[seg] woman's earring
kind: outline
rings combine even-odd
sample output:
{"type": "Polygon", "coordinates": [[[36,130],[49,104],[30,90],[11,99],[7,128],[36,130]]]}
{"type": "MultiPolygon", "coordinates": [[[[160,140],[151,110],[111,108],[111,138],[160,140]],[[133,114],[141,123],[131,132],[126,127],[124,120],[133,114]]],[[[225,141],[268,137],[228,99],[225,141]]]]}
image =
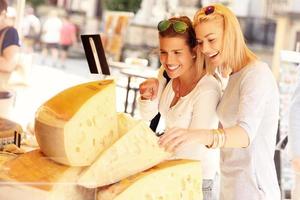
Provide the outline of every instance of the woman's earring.
{"type": "Polygon", "coordinates": [[[193,55],[192,57],[193,59],[196,58],[196,55],[193,55]]]}

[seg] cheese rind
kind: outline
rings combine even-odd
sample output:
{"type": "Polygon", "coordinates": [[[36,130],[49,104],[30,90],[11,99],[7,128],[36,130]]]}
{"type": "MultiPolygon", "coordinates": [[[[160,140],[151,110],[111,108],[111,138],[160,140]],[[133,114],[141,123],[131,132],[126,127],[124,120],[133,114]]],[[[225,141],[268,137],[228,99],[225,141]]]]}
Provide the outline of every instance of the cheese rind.
{"type": "Polygon", "coordinates": [[[201,166],[199,161],[175,160],[162,163],[148,170],[125,179],[117,183],[99,189],[98,194],[98,200],[158,200],[180,200],[184,199],[191,200],[195,199],[200,200],[202,199],[202,187],[201,166]]]}
{"type": "Polygon", "coordinates": [[[158,144],[158,138],[151,130],[143,121],[139,121],[135,126],[126,133],[109,148],[100,155],[94,163],[83,172],[78,180],[78,184],[85,187],[89,188],[93,188],[102,186],[114,183],[134,174],[145,170],[159,163],[168,158],[171,154],[165,151],[158,144]]]}
{"type": "Polygon", "coordinates": [[[0,181],[1,179],[0,195],[1,199],[13,199],[11,194],[16,194],[23,199],[36,199],[57,200],[55,199],[66,200],[70,199],[75,200],[84,200],[88,199],[92,200],[96,191],[83,188],[76,185],[76,181],[83,167],[70,167],[59,164],[49,159],[38,150],[35,150],[19,156],[5,163],[0,169],[0,181]],[[14,191],[8,196],[4,196],[6,191],[14,191]]]}
{"type": "MultiPolygon", "coordinates": [[[[100,80],[102,81],[97,81],[80,84],[73,87],[71,87],[59,93],[47,101],[43,106],[47,108],[52,111],[56,118],[61,119],[67,121],[71,119],[86,102],[88,99],[93,98],[95,94],[110,87],[115,84],[113,80],[100,80]]],[[[114,101],[114,99],[110,100],[114,101]]]]}
{"type": "Polygon", "coordinates": [[[56,162],[71,166],[87,166],[91,164],[101,152],[107,148],[119,138],[117,127],[117,119],[115,101],[115,83],[111,80],[106,80],[82,84],[66,89],[49,100],[38,109],[35,119],[35,132],[38,143],[43,153],[56,162]]]}

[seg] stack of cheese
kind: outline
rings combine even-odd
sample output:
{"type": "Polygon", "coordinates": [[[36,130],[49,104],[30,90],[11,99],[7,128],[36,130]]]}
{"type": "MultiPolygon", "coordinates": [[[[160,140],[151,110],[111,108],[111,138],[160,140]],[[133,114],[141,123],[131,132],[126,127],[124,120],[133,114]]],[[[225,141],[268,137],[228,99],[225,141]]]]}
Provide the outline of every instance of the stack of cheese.
{"type": "Polygon", "coordinates": [[[7,162],[2,167],[0,173],[1,184],[0,191],[0,199],[11,200],[66,200],[70,199],[75,200],[81,200],[85,199],[90,200],[94,199],[96,192],[95,190],[91,190],[77,186],[76,181],[82,170],[82,168],[65,166],[57,163],[44,156],[39,150],[36,150],[19,156],[18,157],[7,162]]]}
{"type": "Polygon", "coordinates": [[[117,114],[115,103],[115,83],[109,79],[80,85],[70,88],[58,94],[42,105],[37,111],[35,125],[35,132],[41,151],[37,150],[23,155],[4,164],[0,171],[0,179],[5,181],[0,189],[0,199],[9,200],[14,195],[4,196],[4,191],[10,191],[14,194],[22,195],[22,199],[61,199],[87,200],[96,198],[96,191],[99,190],[98,199],[181,199],[199,199],[201,188],[200,167],[198,162],[190,161],[170,161],[158,166],[148,172],[142,172],[166,160],[171,155],[158,146],[158,139],[144,122],[135,120],[124,114],[117,114]]]}

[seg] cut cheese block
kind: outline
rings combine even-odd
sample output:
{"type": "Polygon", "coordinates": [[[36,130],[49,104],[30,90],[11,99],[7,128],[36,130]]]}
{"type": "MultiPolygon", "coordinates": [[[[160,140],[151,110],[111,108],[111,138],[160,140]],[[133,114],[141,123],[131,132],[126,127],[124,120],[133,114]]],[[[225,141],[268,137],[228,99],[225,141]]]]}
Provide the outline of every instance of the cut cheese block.
{"type": "Polygon", "coordinates": [[[38,149],[19,156],[5,163],[0,169],[0,180],[1,184],[0,191],[0,199],[10,200],[8,199],[37,200],[43,199],[48,200],[86,200],[91,199],[96,195],[95,190],[90,190],[76,185],[76,181],[83,167],[71,167],[59,164],[47,158],[38,149]]]}
{"type": "Polygon", "coordinates": [[[112,185],[101,188],[98,192],[98,200],[168,200],[202,200],[202,187],[201,166],[199,161],[179,160],[174,160],[172,161],[164,162],[146,171],[130,177],[112,185]]]}
{"type": "Polygon", "coordinates": [[[133,118],[128,114],[122,113],[118,113],[117,118],[118,116],[118,132],[120,137],[122,136],[135,126],[139,123],[139,121],[134,119],[135,118],[133,118]]]}
{"type": "Polygon", "coordinates": [[[83,84],[67,89],[56,95],[41,106],[36,113],[35,124],[35,132],[38,143],[43,153],[56,162],[72,166],[88,166],[95,160],[97,156],[119,138],[117,127],[117,119],[115,101],[115,83],[111,80],[102,80],[83,84]]]}
{"type": "Polygon", "coordinates": [[[78,184],[89,188],[93,188],[110,184],[114,183],[120,180],[137,173],[145,170],[163,161],[172,155],[163,149],[159,147],[158,142],[158,138],[151,130],[143,121],[139,121],[135,126],[126,133],[109,148],[100,155],[94,163],[83,172],[78,180],[78,184]]]}

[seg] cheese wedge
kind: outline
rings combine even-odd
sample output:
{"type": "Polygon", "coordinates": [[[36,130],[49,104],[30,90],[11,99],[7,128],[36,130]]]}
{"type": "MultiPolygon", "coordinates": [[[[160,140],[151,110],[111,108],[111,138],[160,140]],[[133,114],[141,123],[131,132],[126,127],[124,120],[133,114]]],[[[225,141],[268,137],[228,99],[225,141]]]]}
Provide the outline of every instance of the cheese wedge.
{"type": "Polygon", "coordinates": [[[123,113],[119,113],[117,114],[118,122],[118,133],[120,137],[122,136],[135,126],[139,123],[139,121],[134,119],[135,118],[133,118],[128,114],[123,113]]]}
{"type": "Polygon", "coordinates": [[[120,180],[137,173],[145,170],[163,161],[171,155],[158,146],[158,138],[151,130],[143,121],[139,121],[135,126],[126,133],[109,148],[100,155],[96,161],[81,174],[78,180],[78,184],[89,188],[93,188],[110,184],[114,183],[120,180]]]}
{"type": "Polygon", "coordinates": [[[115,83],[111,80],[102,80],[83,84],[72,87],[65,90],[55,96],[42,105],[37,111],[35,119],[35,132],[38,143],[43,153],[56,162],[72,166],[88,166],[94,161],[99,154],[116,141],[119,136],[117,129],[117,119],[115,101],[115,83]]]}
{"type": "Polygon", "coordinates": [[[0,180],[1,184],[0,189],[0,199],[11,200],[9,199],[36,200],[40,199],[51,200],[94,200],[96,190],[90,190],[76,185],[76,181],[83,167],[71,167],[59,164],[47,158],[38,149],[19,156],[18,157],[7,162],[0,168],[0,180]]]}
{"type": "Polygon", "coordinates": [[[100,188],[98,192],[98,200],[169,200],[202,200],[202,186],[201,167],[199,161],[179,160],[174,160],[162,163],[148,170],[132,176],[112,185],[100,188]]]}

